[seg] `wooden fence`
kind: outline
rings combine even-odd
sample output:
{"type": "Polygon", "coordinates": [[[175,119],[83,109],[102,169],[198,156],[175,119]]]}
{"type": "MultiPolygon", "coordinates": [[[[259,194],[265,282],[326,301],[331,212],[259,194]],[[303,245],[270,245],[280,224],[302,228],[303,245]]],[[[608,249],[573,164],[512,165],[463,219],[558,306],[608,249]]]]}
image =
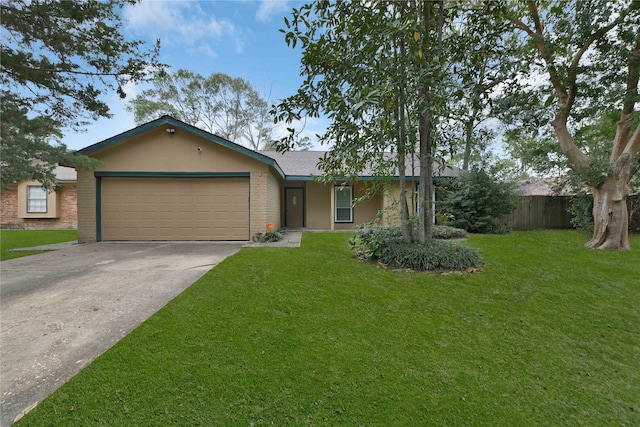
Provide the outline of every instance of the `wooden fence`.
{"type": "Polygon", "coordinates": [[[522,196],[516,210],[512,213],[503,217],[501,223],[509,225],[510,229],[516,231],[543,229],[561,229],[572,228],[571,219],[571,214],[569,213],[570,201],[570,196],[522,196]]]}
{"type": "MultiPolygon", "coordinates": [[[[509,225],[510,229],[515,231],[519,231],[543,229],[566,229],[573,228],[569,211],[571,200],[571,196],[521,196],[519,204],[515,211],[509,215],[504,216],[500,222],[509,225]]],[[[640,195],[629,196],[627,200],[631,215],[629,219],[630,232],[640,232],[640,211],[637,207],[640,203],[640,195]]]]}

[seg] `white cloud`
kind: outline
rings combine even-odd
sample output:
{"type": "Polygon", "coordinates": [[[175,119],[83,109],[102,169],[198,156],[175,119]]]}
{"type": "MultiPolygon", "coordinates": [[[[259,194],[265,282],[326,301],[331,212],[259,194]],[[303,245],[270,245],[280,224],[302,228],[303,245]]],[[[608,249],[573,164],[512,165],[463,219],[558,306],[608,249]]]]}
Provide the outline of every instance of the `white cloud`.
{"type": "Polygon", "coordinates": [[[284,12],[288,12],[290,8],[286,0],[262,0],[262,1],[258,10],[256,13],[256,20],[262,22],[268,22],[273,15],[280,14],[284,12]]]}
{"type": "Polygon", "coordinates": [[[210,42],[229,40],[237,52],[242,52],[242,42],[237,35],[237,31],[234,23],[226,19],[219,19],[215,16],[207,13],[196,2],[174,1],[151,1],[147,0],[124,8],[123,13],[128,29],[139,36],[145,36],[152,39],[161,39],[162,44],[168,46],[176,46],[195,50],[215,59],[218,56],[210,42]]]}
{"type": "Polygon", "coordinates": [[[198,46],[197,49],[198,52],[212,59],[216,59],[218,58],[218,54],[213,49],[210,45],[205,43],[198,46]]]}
{"type": "Polygon", "coordinates": [[[244,41],[241,39],[237,37],[235,39],[235,51],[238,53],[243,53],[244,51],[244,41]]]}
{"type": "Polygon", "coordinates": [[[126,98],[124,98],[128,100],[133,98],[137,96],[138,92],[138,86],[135,82],[129,81],[122,86],[122,91],[126,94],[126,98]]]}

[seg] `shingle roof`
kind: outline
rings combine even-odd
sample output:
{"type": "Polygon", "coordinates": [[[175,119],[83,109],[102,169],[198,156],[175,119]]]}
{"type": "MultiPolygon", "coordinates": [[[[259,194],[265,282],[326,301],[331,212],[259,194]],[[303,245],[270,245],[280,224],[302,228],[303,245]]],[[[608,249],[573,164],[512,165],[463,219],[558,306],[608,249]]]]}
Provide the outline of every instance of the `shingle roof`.
{"type": "Polygon", "coordinates": [[[77,171],[73,168],[62,166],[57,166],[53,172],[57,182],[77,182],[77,171]]]}
{"type": "Polygon", "coordinates": [[[562,183],[554,179],[542,179],[534,181],[527,181],[520,184],[519,189],[523,196],[543,196],[564,195],[568,195],[572,194],[572,190],[568,187],[560,186],[562,187],[559,193],[554,189],[562,183]]]}
{"type": "MultiPolygon", "coordinates": [[[[258,152],[273,159],[279,164],[286,176],[318,176],[324,173],[319,169],[318,164],[326,152],[324,151],[291,151],[283,153],[267,150],[258,152]]],[[[458,177],[460,172],[458,168],[446,165],[440,172],[440,166],[434,162],[434,176],[458,177]]],[[[407,176],[419,176],[420,170],[418,161],[415,162],[416,171],[412,174],[409,169],[411,164],[410,159],[407,163],[408,169],[406,173],[407,176]]],[[[374,174],[370,171],[364,170],[362,176],[368,177],[374,174]]],[[[390,157],[392,153],[385,153],[390,157]]]]}
{"type": "Polygon", "coordinates": [[[325,153],[324,151],[289,151],[285,153],[282,153],[274,151],[260,151],[258,152],[273,159],[279,164],[286,176],[301,176],[322,175],[322,171],[317,167],[318,163],[325,153]]]}

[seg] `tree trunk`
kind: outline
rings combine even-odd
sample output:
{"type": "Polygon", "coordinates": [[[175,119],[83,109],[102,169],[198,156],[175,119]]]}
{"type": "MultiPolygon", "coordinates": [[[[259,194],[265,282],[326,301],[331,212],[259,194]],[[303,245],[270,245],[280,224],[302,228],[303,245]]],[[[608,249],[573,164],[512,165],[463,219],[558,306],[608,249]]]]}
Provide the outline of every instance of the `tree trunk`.
{"type": "Polygon", "coordinates": [[[400,171],[400,197],[399,204],[400,202],[401,220],[401,230],[404,243],[413,243],[413,228],[411,222],[409,218],[409,213],[407,201],[406,180],[405,174],[403,170],[406,166],[402,163],[399,167],[400,171]]]}
{"type": "Polygon", "coordinates": [[[426,51],[435,52],[438,62],[434,64],[434,59],[430,57],[428,66],[432,72],[428,73],[421,85],[419,97],[423,100],[420,104],[419,115],[420,184],[418,197],[419,205],[419,242],[423,244],[433,238],[433,207],[432,203],[433,185],[433,156],[434,100],[434,80],[438,81],[432,74],[441,75],[442,70],[441,57],[443,53],[442,40],[444,21],[444,5],[443,0],[438,0],[438,17],[436,25],[435,49],[428,44],[434,41],[431,35],[432,22],[431,9],[433,4],[427,0],[422,3],[423,22],[422,27],[423,34],[421,38],[426,51]]]}
{"type": "MultiPolygon", "coordinates": [[[[398,158],[398,169],[400,185],[400,195],[401,229],[403,241],[408,244],[413,242],[413,228],[409,218],[409,213],[407,201],[406,180],[406,148],[407,144],[406,121],[406,117],[405,113],[406,105],[404,69],[399,75],[398,89],[396,95],[396,106],[395,113],[397,138],[398,158]]],[[[405,53],[405,47],[403,38],[398,39],[399,57],[404,59],[405,53]]],[[[405,12],[404,4],[400,3],[397,5],[402,20],[405,12]]],[[[394,47],[394,58],[399,64],[397,51],[394,47]]]]}
{"type": "Polygon", "coordinates": [[[401,228],[404,243],[412,243],[413,239],[413,228],[409,218],[409,213],[407,201],[406,180],[406,144],[407,140],[405,124],[404,104],[405,102],[403,88],[401,87],[399,91],[399,95],[400,101],[397,107],[398,141],[397,139],[398,151],[398,169],[400,185],[400,194],[401,228]]]}
{"type": "Polygon", "coordinates": [[[419,242],[423,244],[432,239],[433,233],[432,221],[433,211],[433,207],[431,203],[433,188],[433,168],[432,164],[433,160],[432,153],[433,149],[432,136],[432,118],[429,110],[425,113],[420,113],[419,120],[420,156],[420,182],[418,195],[419,209],[418,207],[419,219],[419,242]]]}
{"type": "MultiPolygon", "coordinates": [[[[473,128],[473,118],[470,118],[465,124],[465,148],[463,160],[463,164],[462,168],[464,171],[468,171],[469,167],[471,151],[472,140],[473,128]]],[[[473,117],[475,117],[475,106],[474,111],[473,117]]]]}
{"type": "Polygon", "coordinates": [[[620,177],[614,175],[610,175],[604,185],[599,188],[592,188],[594,199],[593,215],[594,219],[594,233],[592,238],[585,246],[591,249],[619,249],[626,250],[630,249],[628,234],[628,213],[626,199],[627,201],[628,190],[626,182],[620,182],[620,177]]]}

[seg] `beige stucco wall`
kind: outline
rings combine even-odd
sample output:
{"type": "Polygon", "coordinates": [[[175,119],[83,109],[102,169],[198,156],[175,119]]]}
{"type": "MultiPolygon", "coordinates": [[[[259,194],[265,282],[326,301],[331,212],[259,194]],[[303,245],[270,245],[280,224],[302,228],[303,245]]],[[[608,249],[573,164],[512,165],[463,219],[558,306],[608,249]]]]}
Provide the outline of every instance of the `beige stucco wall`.
{"type": "MultiPolygon", "coordinates": [[[[272,207],[267,208],[267,201],[273,192],[273,184],[268,184],[269,180],[278,179],[272,176],[277,173],[264,163],[180,129],[176,129],[175,135],[167,133],[164,126],[155,129],[133,137],[116,145],[107,148],[91,155],[105,163],[95,169],[99,171],[126,172],[241,172],[250,174],[250,233],[264,232],[268,222],[280,223],[272,207]]],[[[78,171],[78,231],[80,242],[96,241],[96,185],[93,171],[78,171]]]]}
{"type": "MultiPolygon", "coordinates": [[[[306,227],[312,229],[328,230],[332,229],[332,225],[334,214],[331,203],[332,193],[336,185],[327,184],[323,184],[316,182],[308,182],[306,188],[306,227]]],[[[370,198],[357,204],[354,208],[354,219],[353,223],[333,223],[333,230],[350,230],[354,229],[356,225],[373,220],[383,206],[383,198],[380,193],[370,198]]],[[[364,190],[366,183],[361,182],[355,184],[353,194],[354,198],[360,197],[364,194],[364,190]]]]}
{"type": "MultiPolygon", "coordinates": [[[[362,201],[356,204],[353,211],[353,223],[334,223],[334,230],[353,230],[357,225],[374,220],[382,207],[382,194],[376,194],[370,198],[362,201]]],[[[361,197],[365,194],[366,182],[358,182],[353,187],[353,195],[354,199],[361,197]]],[[[330,191],[333,191],[334,186],[332,186],[330,191]]]]}
{"type": "MultiPolygon", "coordinates": [[[[366,200],[357,204],[354,209],[354,223],[357,225],[365,222],[369,222],[376,218],[379,212],[383,207],[383,195],[379,192],[367,200],[366,200]]],[[[362,197],[365,193],[366,184],[365,182],[356,184],[355,189],[355,197],[362,197]]]]}
{"type": "Polygon", "coordinates": [[[305,198],[306,204],[306,228],[313,229],[329,230],[331,227],[332,216],[331,207],[331,190],[334,186],[315,182],[307,182],[305,198]]]}

